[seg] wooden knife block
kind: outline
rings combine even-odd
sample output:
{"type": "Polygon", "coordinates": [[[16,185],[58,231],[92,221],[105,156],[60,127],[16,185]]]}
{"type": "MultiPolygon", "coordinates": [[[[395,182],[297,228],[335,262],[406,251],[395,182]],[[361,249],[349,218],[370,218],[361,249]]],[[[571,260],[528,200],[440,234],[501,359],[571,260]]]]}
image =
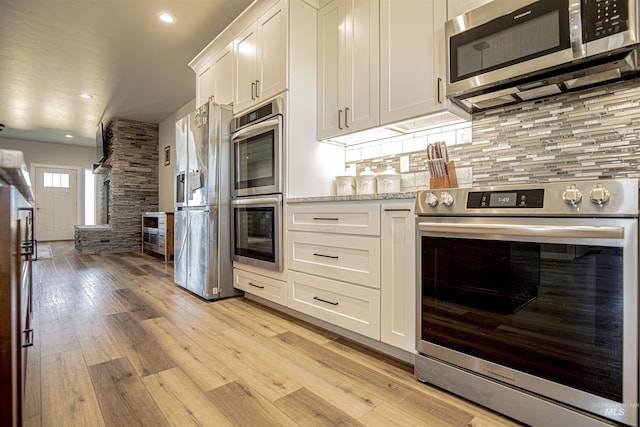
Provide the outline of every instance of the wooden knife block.
{"type": "Polygon", "coordinates": [[[454,161],[445,162],[445,166],[447,174],[441,177],[434,177],[430,178],[430,189],[456,188],[458,187],[458,183],[457,178],[454,161]]]}

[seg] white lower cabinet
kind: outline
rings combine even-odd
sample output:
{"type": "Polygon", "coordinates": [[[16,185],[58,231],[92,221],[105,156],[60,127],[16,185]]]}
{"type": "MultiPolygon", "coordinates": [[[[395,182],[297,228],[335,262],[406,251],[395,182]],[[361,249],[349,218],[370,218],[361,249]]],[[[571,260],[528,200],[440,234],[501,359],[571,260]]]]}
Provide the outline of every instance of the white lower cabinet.
{"type": "Polygon", "coordinates": [[[293,309],[376,340],[380,340],[380,291],[312,275],[295,272],[288,272],[288,307],[293,309]]]}
{"type": "Polygon", "coordinates": [[[405,200],[288,203],[287,257],[288,307],[411,353],[415,352],[415,264],[414,199],[405,200]]]}
{"type": "Polygon", "coordinates": [[[267,300],[286,306],[287,300],[286,282],[263,276],[235,268],[234,267],[233,275],[234,287],[267,300]]]}
{"type": "Polygon", "coordinates": [[[400,202],[388,202],[382,204],[381,253],[381,341],[411,352],[415,352],[415,312],[416,308],[415,261],[415,226],[414,203],[400,202]]]}

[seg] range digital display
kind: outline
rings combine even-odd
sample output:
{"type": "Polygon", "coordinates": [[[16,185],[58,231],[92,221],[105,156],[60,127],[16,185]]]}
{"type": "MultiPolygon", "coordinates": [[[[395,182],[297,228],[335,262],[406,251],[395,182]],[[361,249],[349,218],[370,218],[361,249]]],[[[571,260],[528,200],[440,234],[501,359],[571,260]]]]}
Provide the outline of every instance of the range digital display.
{"type": "Polygon", "coordinates": [[[516,205],[517,197],[517,192],[512,192],[510,193],[490,193],[489,202],[489,207],[513,207],[516,205]]]}
{"type": "Polygon", "coordinates": [[[500,191],[468,192],[467,204],[467,208],[475,209],[494,208],[543,208],[544,194],[544,189],[533,189],[531,190],[500,191]]]}

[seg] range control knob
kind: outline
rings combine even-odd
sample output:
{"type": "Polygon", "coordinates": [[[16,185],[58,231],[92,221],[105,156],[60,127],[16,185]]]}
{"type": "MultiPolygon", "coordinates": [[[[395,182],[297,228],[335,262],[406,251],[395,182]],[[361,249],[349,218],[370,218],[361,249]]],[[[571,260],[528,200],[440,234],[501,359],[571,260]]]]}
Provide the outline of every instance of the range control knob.
{"type": "Polygon", "coordinates": [[[582,193],[577,189],[575,185],[570,185],[565,190],[562,197],[565,203],[575,206],[581,202],[582,198],[582,193]]]}
{"type": "Polygon", "coordinates": [[[436,195],[430,192],[429,194],[428,192],[425,198],[425,202],[430,206],[435,208],[438,204],[439,203],[438,199],[436,195]]]}
{"type": "Polygon", "coordinates": [[[454,202],[454,198],[453,197],[450,193],[446,192],[442,192],[440,196],[440,203],[447,207],[448,207],[452,206],[454,202]]]}
{"type": "Polygon", "coordinates": [[[609,191],[600,184],[596,184],[591,190],[589,195],[591,202],[592,202],[601,206],[609,201],[610,197],[609,191]]]}

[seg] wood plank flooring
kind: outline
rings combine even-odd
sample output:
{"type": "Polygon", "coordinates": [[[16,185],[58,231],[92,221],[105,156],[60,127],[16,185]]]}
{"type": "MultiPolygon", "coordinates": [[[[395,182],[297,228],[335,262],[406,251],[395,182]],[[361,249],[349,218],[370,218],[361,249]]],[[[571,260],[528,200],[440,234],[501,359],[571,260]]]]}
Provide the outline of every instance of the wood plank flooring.
{"type": "Polygon", "coordinates": [[[53,258],[34,261],[35,343],[29,352],[24,426],[336,426],[513,426],[518,424],[472,403],[414,380],[412,367],[360,346],[319,328],[242,298],[206,302],[174,285],[172,264],[164,264],[160,258],[134,253],[77,256],[71,242],[51,242],[53,258]]]}

